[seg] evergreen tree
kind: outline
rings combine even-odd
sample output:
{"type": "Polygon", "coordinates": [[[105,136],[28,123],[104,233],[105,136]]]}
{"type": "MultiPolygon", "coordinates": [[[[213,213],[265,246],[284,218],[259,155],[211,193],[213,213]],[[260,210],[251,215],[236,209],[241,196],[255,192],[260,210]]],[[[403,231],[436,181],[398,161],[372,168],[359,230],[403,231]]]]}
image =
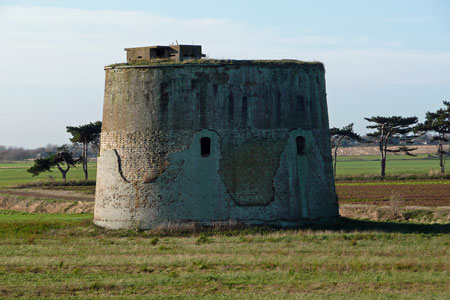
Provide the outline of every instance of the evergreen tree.
{"type": "Polygon", "coordinates": [[[63,181],[66,182],[66,176],[71,166],[75,166],[77,161],[73,159],[72,154],[68,150],[66,145],[57,148],[57,152],[51,155],[46,158],[39,158],[34,160],[34,165],[26,170],[34,175],[32,176],[37,176],[43,172],[52,172],[51,168],[55,167],[61,172],[63,181]]]}
{"type": "Polygon", "coordinates": [[[438,142],[438,150],[437,150],[440,160],[440,170],[443,175],[445,172],[445,157],[448,153],[445,151],[443,146],[449,141],[450,127],[450,102],[443,101],[444,107],[440,109],[435,112],[427,112],[425,116],[425,122],[417,125],[414,130],[415,132],[423,135],[429,132],[434,134],[431,139],[438,142]]]}
{"type": "Polygon", "coordinates": [[[362,140],[360,136],[353,131],[353,123],[350,124],[341,128],[338,128],[334,127],[330,129],[331,141],[331,145],[332,149],[334,149],[333,153],[333,157],[334,163],[333,168],[334,176],[336,176],[337,158],[338,149],[343,141],[348,140],[355,140],[360,141],[362,140]]]}
{"type": "Polygon", "coordinates": [[[412,143],[411,139],[415,136],[409,135],[413,130],[413,125],[417,123],[418,121],[417,117],[409,117],[393,116],[389,117],[375,116],[376,117],[365,118],[363,119],[376,124],[365,126],[370,129],[375,129],[375,131],[366,135],[374,138],[377,141],[381,157],[381,177],[385,177],[386,161],[387,153],[398,153],[402,152],[408,155],[415,156],[410,152],[418,148],[412,148],[404,145],[394,148],[389,148],[389,144],[391,144],[392,140],[398,140],[403,143],[412,143]]]}
{"type": "Polygon", "coordinates": [[[80,159],[82,161],[83,169],[85,176],[85,180],[89,179],[88,178],[88,169],[87,165],[88,161],[88,157],[87,153],[89,144],[93,144],[95,147],[99,145],[100,136],[102,123],[100,120],[96,122],[83,125],[77,127],[67,126],[66,128],[68,133],[72,134],[71,142],[75,144],[81,144],[82,148],[82,153],[80,159]]]}

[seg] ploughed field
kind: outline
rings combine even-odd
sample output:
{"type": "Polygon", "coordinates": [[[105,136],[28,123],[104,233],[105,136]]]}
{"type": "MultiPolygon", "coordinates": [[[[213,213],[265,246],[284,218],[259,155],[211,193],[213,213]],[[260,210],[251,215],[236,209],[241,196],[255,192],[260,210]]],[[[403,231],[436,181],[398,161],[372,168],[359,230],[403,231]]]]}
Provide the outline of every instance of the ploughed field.
{"type": "Polygon", "coordinates": [[[391,200],[396,197],[399,202],[398,204],[402,206],[424,206],[429,207],[450,206],[450,180],[418,180],[410,181],[397,180],[395,181],[336,181],[336,191],[338,195],[339,203],[354,203],[380,205],[389,205],[391,200]]]}
{"type": "MultiPolygon", "coordinates": [[[[343,156],[366,156],[375,155],[373,156],[379,155],[379,150],[377,146],[355,146],[353,147],[340,147],[338,150],[338,155],[343,156]]],[[[417,149],[410,152],[416,155],[427,154],[431,155],[436,153],[437,149],[437,145],[416,145],[412,146],[417,149]]],[[[450,145],[444,145],[444,151],[450,151],[450,145]]]]}

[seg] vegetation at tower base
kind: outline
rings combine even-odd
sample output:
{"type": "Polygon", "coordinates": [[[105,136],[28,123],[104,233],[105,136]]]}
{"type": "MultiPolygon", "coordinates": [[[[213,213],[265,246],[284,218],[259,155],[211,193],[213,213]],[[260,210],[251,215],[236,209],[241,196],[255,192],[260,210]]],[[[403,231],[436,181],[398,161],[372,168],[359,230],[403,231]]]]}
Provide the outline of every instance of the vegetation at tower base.
{"type": "Polygon", "coordinates": [[[100,120],[95,122],[79,126],[67,126],[65,130],[73,136],[70,140],[73,144],[78,144],[78,143],[82,145],[82,153],[80,158],[82,162],[84,174],[85,174],[85,180],[88,180],[88,147],[90,143],[94,149],[99,149],[99,142],[102,123],[100,120]]]}
{"type": "Polygon", "coordinates": [[[70,153],[65,145],[63,145],[57,149],[57,153],[52,154],[46,158],[39,158],[34,160],[34,165],[27,170],[28,172],[33,174],[33,176],[36,176],[43,172],[51,172],[52,167],[55,167],[61,172],[63,181],[66,182],[66,175],[72,165],[73,167],[78,162],[72,157],[72,153],[70,153]]]}
{"type": "Polygon", "coordinates": [[[240,221],[252,224],[274,224],[282,226],[293,226],[311,219],[325,219],[339,215],[334,187],[323,64],[292,61],[226,61],[189,63],[138,65],[125,65],[106,68],[105,95],[100,153],[98,164],[95,211],[95,224],[111,228],[150,228],[169,223],[198,222],[208,224],[219,222],[240,221]]]}
{"type": "Polygon", "coordinates": [[[401,146],[395,149],[388,148],[389,144],[392,139],[397,139],[402,142],[410,142],[413,136],[409,135],[413,130],[412,126],[418,122],[417,117],[409,117],[393,116],[389,117],[375,116],[376,117],[365,118],[365,120],[376,124],[366,126],[367,128],[377,130],[374,132],[366,135],[378,140],[380,154],[381,156],[381,177],[385,177],[386,161],[387,153],[403,153],[407,155],[414,155],[410,153],[417,148],[407,147],[409,146],[401,146]]]}
{"type": "Polygon", "coordinates": [[[344,140],[351,140],[362,141],[362,138],[357,134],[353,131],[353,123],[350,124],[341,128],[338,128],[334,127],[330,129],[331,141],[331,146],[333,150],[334,148],[333,159],[334,162],[333,167],[333,173],[336,177],[337,155],[339,147],[344,140]]]}
{"type": "Polygon", "coordinates": [[[445,156],[449,153],[443,149],[444,144],[449,141],[450,127],[450,102],[444,101],[443,103],[445,107],[440,109],[435,112],[427,112],[425,116],[425,122],[417,125],[414,130],[417,133],[426,134],[427,132],[431,132],[436,133],[431,140],[439,142],[437,152],[439,156],[440,162],[440,170],[442,174],[445,174],[445,156]]]}

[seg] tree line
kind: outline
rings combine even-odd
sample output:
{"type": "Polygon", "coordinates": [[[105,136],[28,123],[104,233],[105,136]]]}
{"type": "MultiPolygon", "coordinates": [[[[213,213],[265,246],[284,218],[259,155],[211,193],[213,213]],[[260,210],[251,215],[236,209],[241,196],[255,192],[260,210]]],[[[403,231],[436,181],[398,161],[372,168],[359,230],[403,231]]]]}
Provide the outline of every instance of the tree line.
{"type": "MultiPolygon", "coordinates": [[[[439,158],[441,174],[445,174],[445,156],[449,154],[444,149],[444,144],[448,143],[450,131],[450,102],[443,101],[444,107],[434,112],[426,112],[424,123],[418,123],[418,118],[414,116],[410,117],[392,116],[388,117],[380,116],[373,116],[364,119],[370,123],[366,128],[374,130],[373,132],[367,134],[367,137],[376,142],[380,153],[381,163],[381,177],[385,177],[386,173],[386,159],[388,153],[402,153],[412,156],[416,156],[411,152],[418,148],[411,147],[413,138],[427,134],[431,134],[432,140],[438,143],[437,152],[439,158]],[[400,146],[394,148],[392,147],[393,140],[400,141],[400,146]]],[[[350,140],[354,140],[360,142],[368,142],[359,135],[353,131],[353,123],[341,128],[334,127],[330,129],[331,141],[331,145],[333,152],[333,171],[336,176],[337,151],[343,141],[350,140]]]]}
{"type": "MultiPolygon", "coordinates": [[[[30,160],[38,158],[46,157],[53,153],[57,152],[57,148],[61,146],[53,144],[48,144],[45,146],[30,149],[26,149],[22,147],[18,147],[10,146],[8,147],[0,145],[0,162],[4,162],[21,161],[30,160]]],[[[82,150],[80,145],[74,144],[66,144],[68,151],[72,153],[75,158],[81,156],[82,150]]],[[[92,157],[97,155],[97,149],[89,144],[88,151],[88,156],[92,157]]]]}

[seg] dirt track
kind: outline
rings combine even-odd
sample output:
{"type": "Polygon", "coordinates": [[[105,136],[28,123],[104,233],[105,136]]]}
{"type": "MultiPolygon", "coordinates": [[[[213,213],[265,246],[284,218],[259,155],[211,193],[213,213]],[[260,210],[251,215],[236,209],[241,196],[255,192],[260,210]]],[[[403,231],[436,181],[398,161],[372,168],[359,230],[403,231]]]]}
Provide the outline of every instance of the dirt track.
{"type": "Polygon", "coordinates": [[[17,211],[33,213],[89,213],[93,212],[94,202],[94,195],[87,195],[74,192],[61,190],[27,189],[5,189],[0,191],[0,209],[14,210],[17,211]]]}
{"type": "Polygon", "coordinates": [[[70,191],[59,190],[37,189],[4,189],[0,190],[0,194],[5,194],[9,195],[29,197],[49,199],[60,200],[83,201],[94,201],[95,197],[94,195],[87,195],[74,192],[70,191]]]}
{"type": "Polygon", "coordinates": [[[92,213],[94,208],[94,202],[77,201],[75,202],[50,202],[43,200],[19,200],[14,198],[4,197],[0,197],[0,209],[12,210],[17,211],[31,213],[92,213]]]}

